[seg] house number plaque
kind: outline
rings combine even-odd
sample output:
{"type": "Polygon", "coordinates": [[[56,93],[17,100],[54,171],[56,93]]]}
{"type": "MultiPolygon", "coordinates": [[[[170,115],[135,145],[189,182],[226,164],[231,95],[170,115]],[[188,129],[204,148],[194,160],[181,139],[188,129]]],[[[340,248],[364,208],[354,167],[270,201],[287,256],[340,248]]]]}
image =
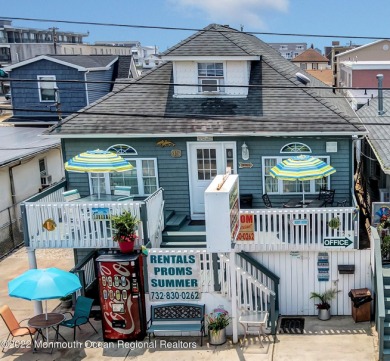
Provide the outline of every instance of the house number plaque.
{"type": "Polygon", "coordinates": [[[181,150],[177,149],[175,149],[171,151],[171,157],[175,158],[179,158],[183,155],[182,154],[181,150]]]}

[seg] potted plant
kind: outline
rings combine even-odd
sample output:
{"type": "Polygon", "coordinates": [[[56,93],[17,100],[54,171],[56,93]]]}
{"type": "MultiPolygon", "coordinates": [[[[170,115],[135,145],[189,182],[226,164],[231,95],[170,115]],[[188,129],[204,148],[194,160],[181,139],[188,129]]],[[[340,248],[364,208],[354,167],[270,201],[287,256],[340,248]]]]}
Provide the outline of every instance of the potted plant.
{"type": "Polygon", "coordinates": [[[381,240],[381,248],[382,260],[388,261],[389,260],[390,246],[390,235],[385,235],[381,240]]]}
{"type": "Polygon", "coordinates": [[[70,294],[66,296],[60,298],[61,304],[62,307],[65,308],[70,308],[72,305],[72,294],[70,294]]]}
{"type": "Polygon", "coordinates": [[[330,314],[330,307],[331,307],[329,302],[334,298],[339,291],[335,289],[329,289],[322,293],[312,292],[311,291],[311,295],[310,299],[318,299],[321,301],[320,302],[316,304],[318,311],[318,318],[321,320],[326,320],[330,319],[331,315],[330,314]]]}
{"type": "Polygon", "coordinates": [[[122,252],[127,253],[133,251],[135,241],[139,238],[136,234],[136,230],[138,225],[140,221],[128,211],[124,211],[122,214],[111,217],[112,226],[114,230],[113,240],[117,242],[122,252]]]}
{"type": "Polygon", "coordinates": [[[206,316],[209,341],[210,345],[223,345],[226,341],[226,327],[229,325],[231,317],[230,317],[228,312],[222,307],[217,308],[215,310],[206,316]]]}

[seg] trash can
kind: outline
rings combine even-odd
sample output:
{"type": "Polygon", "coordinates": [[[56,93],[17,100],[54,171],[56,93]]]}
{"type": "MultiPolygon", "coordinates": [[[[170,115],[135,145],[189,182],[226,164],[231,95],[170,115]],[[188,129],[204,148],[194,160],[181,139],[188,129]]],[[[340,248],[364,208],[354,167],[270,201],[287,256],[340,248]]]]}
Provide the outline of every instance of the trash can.
{"type": "Polygon", "coordinates": [[[240,208],[246,209],[250,208],[248,209],[252,208],[253,195],[251,194],[240,194],[240,208]]]}
{"type": "Polygon", "coordinates": [[[352,289],[348,294],[351,299],[352,303],[352,316],[355,322],[361,322],[370,321],[371,317],[371,303],[372,299],[370,290],[367,288],[360,289],[352,289]]]}

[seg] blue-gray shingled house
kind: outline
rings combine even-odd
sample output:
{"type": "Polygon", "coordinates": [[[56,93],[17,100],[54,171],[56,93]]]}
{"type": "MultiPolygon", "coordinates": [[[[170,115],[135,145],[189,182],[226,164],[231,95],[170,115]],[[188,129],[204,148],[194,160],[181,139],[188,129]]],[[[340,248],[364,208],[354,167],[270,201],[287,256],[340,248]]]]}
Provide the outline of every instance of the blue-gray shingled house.
{"type": "Polygon", "coordinates": [[[57,122],[60,117],[65,117],[93,103],[101,97],[110,92],[113,88],[112,82],[119,78],[132,78],[138,76],[132,56],[98,55],[42,55],[8,66],[6,70],[12,79],[11,86],[11,97],[13,108],[13,117],[6,121],[18,125],[41,126],[48,126],[57,122]]]}
{"type": "MultiPolygon", "coordinates": [[[[164,64],[146,74],[133,83],[125,86],[119,91],[109,94],[90,106],[58,123],[49,132],[50,136],[62,137],[65,160],[87,149],[115,149],[127,147],[127,156],[136,166],[136,172],[123,176],[122,183],[132,186],[133,195],[148,196],[160,187],[165,189],[165,208],[195,219],[204,219],[204,205],[203,192],[216,174],[224,172],[227,165],[240,176],[240,193],[253,195],[252,207],[263,207],[262,194],[267,193],[276,207],[292,196],[302,197],[301,183],[277,181],[269,176],[268,170],[283,158],[303,153],[322,158],[338,171],[330,177],[328,187],[336,190],[335,200],[347,200],[350,205],[353,174],[353,136],[364,134],[365,130],[345,100],[319,81],[307,74],[310,82],[305,84],[297,79],[298,68],[284,59],[272,48],[254,36],[218,25],[211,25],[163,53],[164,64]],[[249,158],[242,159],[242,146],[248,146],[249,158]]],[[[87,176],[68,174],[70,187],[76,187],[86,195],[90,190],[87,176]]],[[[316,195],[323,180],[305,183],[306,194],[316,195]]],[[[117,178],[107,176],[103,181],[108,193],[117,178]]]]}
{"type": "MultiPolygon", "coordinates": [[[[122,83],[112,92],[46,130],[46,136],[61,138],[64,161],[87,150],[101,149],[116,152],[128,160],[134,167],[130,172],[105,174],[67,173],[66,182],[47,190],[25,204],[26,243],[33,249],[43,247],[73,247],[81,269],[93,258],[83,259],[87,250],[119,248],[112,240],[110,221],[93,218],[93,212],[103,208],[113,214],[129,208],[143,221],[138,230],[141,243],[155,249],[166,247],[202,252],[201,292],[230,292],[226,284],[226,256],[205,254],[205,211],[204,192],[217,174],[224,174],[228,166],[238,177],[244,220],[252,223],[248,238],[236,243],[239,284],[251,284],[238,297],[239,307],[261,309],[258,294],[266,295],[261,300],[276,297],[275,309],[285,315],[317,314],[315,304],[309,297],[311,291],[324,291],[336,285],[342,291],[332,303],[332,314],[351,315],[351,302],[346,293],[352,288],[370,287],[369,250],[359,250],[359,214],[353,192],[354,158],[355,139],[366,134],[366,130],[346,100],[323,83],[305,73],[255,36],[221,25],[212,24],[162,53],[164,63],[137,79],[122,83]],[[301,182],[287,182],[271,178],[269,169],[285,158],[301,154],[319,157],[336,168],[336,173],[325,179],[301,182]],[[322,187],[335,191],[333,200],[324,207],[299,206],[303,190],[307,199],[317,199],[322,187]],[[114,186],[131,186],[132,201],[120,202],[113,198],[114,186]],[[65,189],[77,190],[85,200],[65,203],[62,193],[65,189]],[[49,232],[41,228],[49,216],[60,226],[49,232]],[[338,265],[354,265],[347,276],[339,275],[338,265]],[[90,197],[98,188],[107,200],[90,197]],[[270,198],[272,208],[267,208],[263,200],[264,193],[270,198]],[[285,203],[298,205],[292,208],[282,208],[285,203]],[[249,290],[259,293],[248,298],[249,290]]],[[[271,319],[275,322],[277,313],[271,311],[271,319]]]]}

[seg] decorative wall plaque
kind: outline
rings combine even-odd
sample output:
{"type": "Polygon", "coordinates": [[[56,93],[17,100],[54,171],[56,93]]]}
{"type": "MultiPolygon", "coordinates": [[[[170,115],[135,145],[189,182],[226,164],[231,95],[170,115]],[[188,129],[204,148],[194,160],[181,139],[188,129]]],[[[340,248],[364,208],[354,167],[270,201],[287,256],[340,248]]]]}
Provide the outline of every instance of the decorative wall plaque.
{"type": "Polygon", "coordinates": [[[251,168],[253,167],[253,163],[245,163],[239,162],[239,168],[251,168]]]}
{"type": "Polygon", "coordinates": [[[168,140],[161,140],[156,143],[156,145],[157,145],[161,147],[174,147],[175,145],[176,144],[168,140]]]}
{"type": "Polygon", "coordinates": [[[182,155],[182,151],[178,149],[175,149],[171,151],[171,157],[176,158],[180,158],[182,155]]]}

